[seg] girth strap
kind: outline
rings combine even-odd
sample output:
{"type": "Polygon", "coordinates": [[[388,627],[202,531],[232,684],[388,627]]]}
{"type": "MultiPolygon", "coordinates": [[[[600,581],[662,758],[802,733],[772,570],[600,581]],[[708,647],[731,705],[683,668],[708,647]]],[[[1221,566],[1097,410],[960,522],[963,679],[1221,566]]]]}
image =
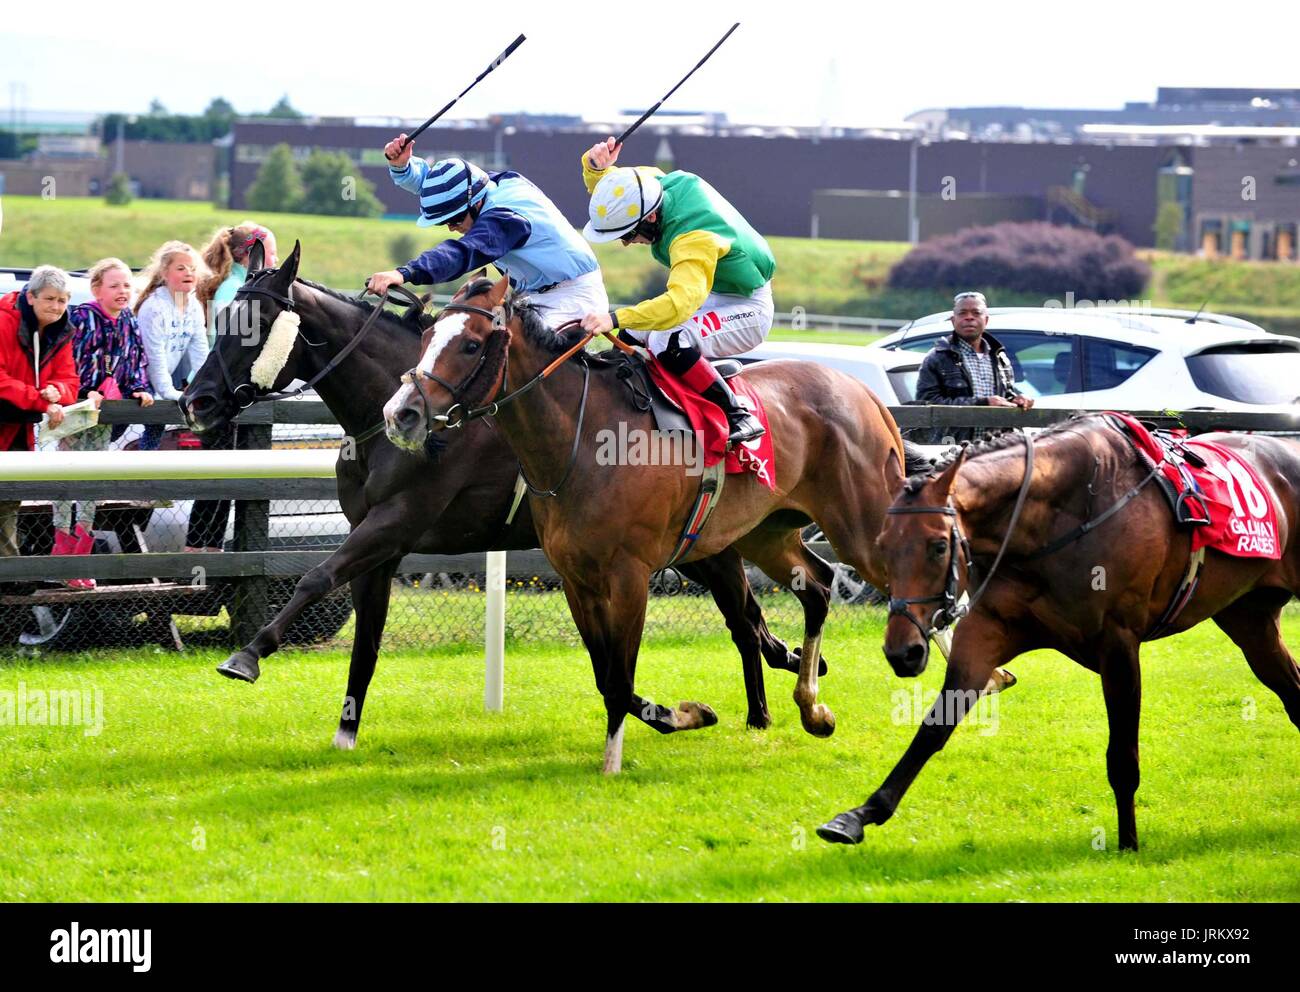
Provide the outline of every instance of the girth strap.
{"type": "Polygon", "coordinates": [[[725,481],[725,459],[721,459],[712,466],[704,469],[699,489],[691,511],[687,516],[683,531],[675,550],[663,567],[668,568],[686,555],[694,546],[720,499],[725,481]]]}

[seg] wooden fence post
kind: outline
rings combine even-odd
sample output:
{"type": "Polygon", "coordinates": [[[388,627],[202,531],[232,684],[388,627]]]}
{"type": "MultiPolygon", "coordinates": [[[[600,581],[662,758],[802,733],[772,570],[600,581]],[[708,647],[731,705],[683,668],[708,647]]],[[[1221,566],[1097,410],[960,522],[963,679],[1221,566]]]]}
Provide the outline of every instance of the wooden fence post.
{"type": "MultiPolygon", "coordinates": [[[[269,619],[268,600],[270,582],[264,573],[236,579],[233,598],[230,609],[232,638],[238,645],[248,644],[269,619]]],[[[269,531],[269,500],[237,500],[235,506],[234,551],[268,551],[270,546],[269,531]]],[[[272,426],[268,424],[249,424],[240,429],[243,449],[269,449],[272,445],[272,426]]]]}

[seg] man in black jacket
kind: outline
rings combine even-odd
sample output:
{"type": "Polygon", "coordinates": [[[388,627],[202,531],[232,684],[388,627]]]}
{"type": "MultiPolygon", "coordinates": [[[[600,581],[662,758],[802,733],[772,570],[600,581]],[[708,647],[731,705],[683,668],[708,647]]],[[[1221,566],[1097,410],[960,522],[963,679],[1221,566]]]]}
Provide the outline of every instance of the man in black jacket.
{"type": "MultiPolygon", "coordinates": [[[[916,390],[916,403],[961,406],[984,405],[1011,408],[1031,409],[1034,401],[1014,389],[1014,374],[1010,360],[1001,344],[985,331],[988,320],[987,304],[983,295],[977,292],[963,292],[955,297],[952,318],[953,334],[939,340],[923,360],[919,373],[916,390]]],[[[990,432],[978,428],[940,427],[935,429],[930,443],[948,443],[981,438],[990,432]]]]}

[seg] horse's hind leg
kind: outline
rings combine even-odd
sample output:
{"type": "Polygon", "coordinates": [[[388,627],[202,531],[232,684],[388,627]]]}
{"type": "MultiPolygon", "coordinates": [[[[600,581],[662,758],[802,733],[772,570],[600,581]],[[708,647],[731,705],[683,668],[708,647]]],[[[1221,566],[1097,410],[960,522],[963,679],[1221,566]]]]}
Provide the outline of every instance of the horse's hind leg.
{"type": "Polygon", "coordinates": [[[736,544],[738,550],[757,565],[774,580],[792,591],[804,608],[805,634],[794,698],[800,710],[801,721],[806,731],[820,737],[831,736],[836,723],[832,712],[818,701],[818,676],[820,664],[820,644],[830,598],[829,578],[833,575],[830,566],[807,549],[798,530],[758,528],[736,544]]]}
{"type": "Polygon", "coordinates": [[[340,750],[354,749],[363,705],[375,668],[390,601],[392,583],[400,558],[395,557],[351,581],[351,591],[355,612],[355,630],[346,693],[339,724],[333,743],[340,750]]]}
{"type": "Polygon", "coordinates": [[[748,707],[746,725],[755,729],[765,729],[771,724],[771,718],[766,699],[762,659],[762,633],[766,631],[761,612],[750,588],[741,555],[731,547],[716,555],[679,566],[682,573],[708,587],[725,619],[733,641],[741,656],[748,707]]]}
{"type": "Polygon", "coordinates": [[[1214,616],[1215,622],[1242,651],[1256,677],[1280,698],[1293,724],[1300,728],[1300,669],[1281,638],[1280,629],[1280,611],[1292,595],[1286,589],[1257,589],[1240,598],[1214,616]]]}
{"type": "Polygon", "coordinates": [[[1109,737],[1106,757],[1108,777],[1116,800],[1118,815],[1119,849],[1138,850],[1135,808],[1135,796],[1140,780],[1138,740],[1141,699],[1141,680],[1137,641],[1117,632],[1105,645],[1100,656],[1100,670],[1109,726],[1109,737]]]}

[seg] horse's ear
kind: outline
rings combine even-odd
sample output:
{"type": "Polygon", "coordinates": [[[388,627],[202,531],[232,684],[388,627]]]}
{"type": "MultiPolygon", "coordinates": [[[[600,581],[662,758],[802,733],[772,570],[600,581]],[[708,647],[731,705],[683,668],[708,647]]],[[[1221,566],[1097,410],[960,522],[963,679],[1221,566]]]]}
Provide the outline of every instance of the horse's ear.
{"type": "Polygon", "coordinates": [[[247,274],[250,276],[259,271],[265,267],[265,247],[263,241],[259,238],[255,242],[248,254],[247,274]]]}
{"type": "Polygon", "coordinates": [[[488,294],[488,298],[490,307],[495,308],[501,306],[505,298],[510,285],[508,277],[502,276],[493,286],[488,294]]]}
{"type": "Polygon", "coordinates": [[[957,474],[966,457],[966,448],[964,444],[947,467],[933,483],[945,499],[950,496],[955,485],[957,474]]]}
{"type": "Polygon", "coordinates": [[[278,270],[282,278],[287,284],[291,284],[297,277],[301,252],[301,248],[300,241],[295,240],[294,248],[290,254],[280,266],[278,270]]]}
{"type": "Polygon", "coordinates": [[[490,278],[486,267],[482,267],[472,276],[473,280],[478,280],[482,279],[485,280],[490,278]]]}

